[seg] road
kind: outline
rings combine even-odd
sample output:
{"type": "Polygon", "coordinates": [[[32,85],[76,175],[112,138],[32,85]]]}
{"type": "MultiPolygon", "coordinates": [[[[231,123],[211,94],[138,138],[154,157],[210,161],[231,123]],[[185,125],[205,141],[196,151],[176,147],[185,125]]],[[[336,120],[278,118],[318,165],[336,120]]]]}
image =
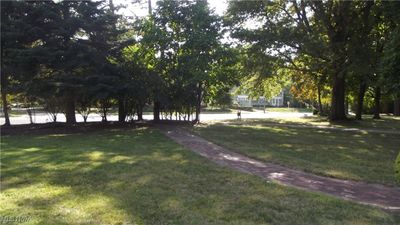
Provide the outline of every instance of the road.
{"type": "MultiPolygon", "coordinates": [[[[285,112],[268,112],[264,113],[261,109],[253,112],[243,111],[241,113],[242,119],[248,119],[277,118],[275,119],[284,118],[295,118],[312,116],[312,113],[285,112]]],[[[200,115],[200,121],[212,121],[227,120],[236,119],[237,117],[236,113],[204,113],[200,115]]],[[[29,116],[27,115],[12,116],[10,119],[11,124],[30,124],[29,116]]],[[[37,113],[34,118],[34,123],[44,123],[51,122],[49,115],[45,113],[37,113]]],[[[88,122],[101,121],[100,115],[94,113],[89,115],[88,122]]],[[[108,121],[118,121],[118,116],[114,114],[106,116],[108,121]]],[[[62,113],[57,116],[57,122],[65,122],[65,117],[62,113]]],[[[80,114],[76,114],[76,120],[79,122],[83,122],[83,118],[80,114]]],[[[153,120],[153,115],[144,115],[144,120],[153,120]]],[[[0,125],[5,123],[4,117],[0,117],[0,125]]]]}

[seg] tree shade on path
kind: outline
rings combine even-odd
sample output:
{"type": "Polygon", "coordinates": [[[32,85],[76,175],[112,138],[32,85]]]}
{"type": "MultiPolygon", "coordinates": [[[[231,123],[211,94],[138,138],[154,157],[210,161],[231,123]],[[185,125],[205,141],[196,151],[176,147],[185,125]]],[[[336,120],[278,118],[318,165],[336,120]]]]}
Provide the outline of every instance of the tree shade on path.
{"type": "Polygon", "coordinates": [[[226,166],[243,172],[253,174],[268,180],[272,180],[282,184],[310,191],[316,191],[363,204],[372,205],[385,209],[400,212],[400,188],[396,187],[390,187],[378,184],[372,184],[368,183],[337,179],[320,176],[292,169],[282,166],[270,163],[264,163],[233,152],[210,142],[189,132],[177,127],[162,125],[158,126],[164,133],[168,137],[180,144],[220,165],[226,166]]]}

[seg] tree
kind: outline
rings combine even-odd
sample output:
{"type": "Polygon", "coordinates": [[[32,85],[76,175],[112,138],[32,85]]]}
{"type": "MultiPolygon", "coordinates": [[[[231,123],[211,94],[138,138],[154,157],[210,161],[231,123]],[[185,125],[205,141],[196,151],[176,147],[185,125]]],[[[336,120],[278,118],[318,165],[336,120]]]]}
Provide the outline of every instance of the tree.
{"type": "Polygon", "coordinates": [[[40,52],[41,41],[38,41],[38,36],[42,34],[42,30],[40,29],[41,21],[32,20],[32,17],[39,13],[45,3],[41,2],[33,2],[31,3],[19,1],[7,1],[0,3],[2,4],[1,11],[1,91],[4,115],[5,117],[5,125],[9,127],[10,123],[8,112],[8,104],[7,95],[11,92],[15,92],[15,93],[24,89],[23,84],[31,79],[38,68],[37,65],[37,59],[36,54],[40,52]]]}
{"type": "Polygon", "coordinates": [[[374,1],[367,1],[362,11],[356,15],[357,24],[354,28],[354,33],[351,38],[348,48],[349,48],[349,57],[351,62],[348,70],[349,80],[349,92],[353,91],[356,101],[355,119],[360,120],[362,119],[362,114],[364,102],[365,94],[372,80],[377,67],[376,66],[381,44],[378,37],[383,34],[376,25],[378,21],[379,8],[376,4],[374,8],[374,1]]]}
{"type": "Polygon", "coordinates": [[[154,16],[154,27],[148,26],[152,32],[148,35],[146,40],[151,39],[159,54],[154,71],[161,80],[155,82],[158,88],[154,90],[155,118],[157,121],[158,107],[170,113],[181,111],[183,106],[188,107],[183,111],[192,111],[188,108],[194,107],[196,112],[196,121],[198,121],[201,108],[201,102],[203,101],[211,72],[213,63],[216,59],[216,50],[220,45],[219,40],[220,36],[219,27],[219,21],[218,17],[212,14],[209,9],[206,1],[159,1],[154,16]],[[160,91],[160,87],[165,88],[160,91]]]}
{"type": "Polygon", "coordinates": [[[212,99],[209,103],[213,106],[218,106],[224,108],[226,108],[232,105],[232,97],[229,92],[229,88],[228,90],[224,89],[218,89],[213,95],[212,99]]]}
{"type": "Polygon", "coordinates": [[[400,62],[400,7],[400,2],[385,2],[384,6],[385,8],[384,13],[384,18],[385,24],[387,28],[390,32],[387,36],[387,44],[384,46],[383,51],[382,59],[379,63],[379,72],[383,75],[381,80],[386,91],[385,92],[393,97],[394,103],[394,109],[393,111],[396,116],[400,116],[400,62]]]}
{"type": "Polygon", "coordinates": [[[143,109],[146,103],[150,101],[151,82],[152,62],[154,56],[152,51],[148,51],[149,49],[140,44],[133,44],[123,49],[123,51],[120,63],[121,68],[125,71],[120,73],[124,74],[123,76],[123,81],[120,87],[124,94],[126,99],[125,106],[127,115],[133,116],[137,115],[138,120],[143,120],[143,109]]]}
{"type": "MultiPolygon", "coordinates": [[[[41,92],[37,92],[39,98],[43,98],[47,95],[46,90],[56,90],[63,100],[63,111],[66,115],[67,123],[75,123],[75,110],[77,97],[83,89],[90,90],[85,85],[90,84],[91,86],[98,83],[91,83],[85,82],[89,79],[93,79],[93,76],[112,76],[113,69],[107,69],[111,66],[107,59],[111,46],[109,42],[110,38],[115,32],[112,28],[116,20],[114,16],[101,8],[103,3],[101,2],[73,2],[67,1],[55,2],[49,1],[42,4],[38,13],[32,13],[30,20],[41,22],[35,28],[42,31],[35,41],[40,43],[41,54],[34,54],[39,59],[37,63],[41,68],[35,75],[34,81],[42,85],[52,87],[41,92]]],[[[99,80],[111,80],[109,79],[103,79],[99,78],[99,80]]]]}
{"type": "Polygon", "coordinates": [[[48,114],[53,122],[55,123],[57,120],[57,116],[62,110],[61,105],[62,107],[62,101],[61,99],[57,97],[52,96],[44,100],[44,109],[48,114]]]}
{"type": "Polygon", "coordinates": [[[291,74],[291,80],[292,82],[290,91],[294,96],[297,99],[305,103],[312,105],[317,110],[319,115],[327,115],[328,110],[323,106],[329,104],[329,94],[330,90],[328,84],[326,80],[324,80],[327,76],[323,75],[323,71],[319,74],[313,73],[311,74],[304,71],[298,71],[291,70],[287,71],[291,74]]]}
{"type": "Polygon", "coordinates": [[[384,78],[385,83],[384,84],[386,88],[388,93],[394,97],[394,113],[396,116],[400,116],[400,80],[399,76],[400,72],[400,64],[399,66],[400,58],[400,26],[396,28],[396,29],[391,36],[391,39],[385,49],[384,56],[382,60],[382,71],[384,78]]]}
{"type": "Polygon", "coordinates": [[[215,59],[212,64],[208,79],[205,86],[207,91],[205,93],[204,97],[204,101],[212,104],[221,106],[226,107],[232,104],[232,101],[230,93],[230,89],[234,86],[238,86],[240,78],[244,72],[242,64],[242,55],[241,51],[237,48],[230,48],[227,44],[219,46],[215,53],[215,59]]]}
{"type": "MultiPolygon", "coordinates": [[[[275,2],[265,1],[250,2],[240,1],[229,2],[228,17],[232,25],[234,37],[251,45],[252,49],[258,52],[257,57],[270,58],[264,63],[269,64],[271,60],[279,60],[282,67],[297,69],[292,63],[299,58],[311,58],[319,63],[326,71],[323,75],[329,77],[331,90],[330,120],[337,120],[346,119],[345,108],[345,97],[346,81],[352,60],[350,44],[353,38],[361,32],[353,29],[359,25],[361,17],[355,15],[366,14],[371,10],[370,2],[332,1],[287,1],[275,2]],[[245,24],[249,19],[254,23],[250,26],[245,24]]],[[[364,30],[369,29],[369,26],[362,26],[364,30]]]]}
{"type": "Polygon", "coordinates": [[[84,93],[78,94],[77,103],[77,108],[76,106],[77,111],[82,117],[84,121],[84,123],[86,123],[89,115],[91,112],[91,107],[93,104],[93,100],[87,93],[83,92],[84,93]]]}

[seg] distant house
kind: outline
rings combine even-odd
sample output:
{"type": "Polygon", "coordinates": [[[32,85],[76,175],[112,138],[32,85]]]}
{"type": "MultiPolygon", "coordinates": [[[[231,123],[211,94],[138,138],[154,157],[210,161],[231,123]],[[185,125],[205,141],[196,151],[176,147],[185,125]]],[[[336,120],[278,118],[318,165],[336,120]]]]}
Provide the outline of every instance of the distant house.
{"type": "Polygon", "coordinates": [[[249,99],[248,95],[237,95],[235,101],[236,99],[236,103],[241,107],[252,107],[252,103],[251,99],[249,99]]]}
{"type": "Polygon", "coordinates": [[[234,102],[238,104],[238,106],[243,107],[261,107],[265,105],[266,106],[280,107],[284,106],[284,91],[282,90],[278,95],[270,99],[266,100],[265,97],[262,96],[260,97],[256,100],[251,100],[248,95],[237,95],[234,100],[234,102]]]}
{"type": "Polygon", "coordinates": [[[269,105],[277,107],[280,107],[284,106],[284,91],[282,90],[278,95],[269,100],[268,99],[269,105]]]}

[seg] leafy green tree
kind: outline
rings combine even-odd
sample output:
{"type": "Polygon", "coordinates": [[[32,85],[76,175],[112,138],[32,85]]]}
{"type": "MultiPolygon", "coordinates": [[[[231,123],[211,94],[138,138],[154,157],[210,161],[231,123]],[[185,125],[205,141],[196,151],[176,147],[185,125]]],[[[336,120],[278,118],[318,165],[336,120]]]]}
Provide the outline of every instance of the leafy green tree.
{"type": "MultiPolygon", "coordinates": [[[[371,8],[371,2],[333,1],[258,1],[254,2],[242,1],[234,1],[229,3],[228,16],[228,21],[232,25],[234,37],[250,45],[253,52],[258,59],[264,59],[264,65],[274,65],[275,61],[279,66],[297,70],[294,62],[309,58],[316,62],[312,65],[302,64],[307,67],[300,70],[304,70],[313,65],[318,65],[317,69],[309,72],[320,75],[321,67],[326,69],[322,75],[329,77],[331,89],[331,106],[330,119],[335,120],[346,119],[345,106],[345,97],[346,81],[353,58],[351,45],[353,40],[363,32],[367,34],[371,27],[362,25],[363,16],[356,15],[365,15],[368,19],[371,8]],[[361,31],[353,28],[361,25],[361,31]],[[253,24],[248,24],[249,19],[253,24]]],[[[273,70],[277,67],[270,66],[264,69],[273,70]]]]}
{"type": "Polygon", "coordinates": [[[380,69],[379,71],[382,75],[382,85],[386,93],[392,97],[394,101],[394,113],[396,116],[400,116],[400,62],[400,6],[400,2],[384,2],[385,9],[383,14],[386,27],[391,31],[387,36],[387,44],[384,46],[382,58],[379,63],[380,69]]]}
{"type": "Polygon", "coordinates": [[[216,51],[215,55],[215,59],[213,63],[210,71],[208,80],[206,82],[206,90],[204,97],[204,101],[216,105],[227,107],[232,104],[231,100],[230,90],[235,86],[239,86],[239,81],[243,73],[242,62],[242,55],[241,51],[237,48],[231,48],[226,45],[221,45],[216,51]]]}
{"type": "Polygon", "coordinates": [[[379,26],[377,24],[379,20],[380,7],[373,2],[375,1],[368,1],[360,12],[354,15],[357,22],[355,27],[353,29],[353,34],[348,46],[349,52],[349,59],[351,62],[348,69],[348,94],[355,96],[356,102],[355,118],[361,121],[362,116],[365,94],[372,82],[373,77],[376,71],[377,60],[382,44],[379,40],[379,36],[383,35],[383,31],[379,30],[379,26]]]}
{"type": "Polygon", "coordinates": [[[227,108],[231,106],[232,104],[232,97],[229,92],[229,89],[218,89],[214,94],[212,99],[211,101],[211,105],[214,106],[218,106],[223,108],[227,108]]]}
{"type": "MultiPolygon", "coordinates": [[[[199,115],[201,110],[201,106],[213,76],[213,65],[219,56],[217,51],[220,47],[220,19],[211,12],[206,1],[160,1],[155,12],[155,24],[160,33],[158,43],[160,54],[160,65],[163,65],[163,71],[159,70],[169,96],[165,98],[164,107],[169,113],[185,106],[189,108],[194,107],[195,109],[195,121],[199,121],[199,115]]],[[[190,108],[184,111],[191,111],[190,108]]]]}
{"type": "Polygon", "coordinates": [[[400,25],[393,33],[391,36],[391,39],[385,49],[384,56],[382,62],[382,71],[384,79],[384,84],[386,88],[388,93],[394,97],[394,114],[399,117],[400,113],[400,75],[399,77],[400,71],[400,63],[399,65],[400,59],[400,25]]]}
{"type": "Polygon", "coordinates": [[[125,97],[125,106],[127,115],[134,117],[136,114],[139,121],[143,119],[143,109],[146,103],[150,101],[151,92],[152,88],[151,86],[152,76],[151,77],[152,69],[152,61],[154,56],[152,52],[148,52],[149,49],[139,44],[133,44],[123,49],[123,57],[121,58],[120,65],[123,70],[123,83],[119,85],[122,86],[124,91],[125,97]]]}

